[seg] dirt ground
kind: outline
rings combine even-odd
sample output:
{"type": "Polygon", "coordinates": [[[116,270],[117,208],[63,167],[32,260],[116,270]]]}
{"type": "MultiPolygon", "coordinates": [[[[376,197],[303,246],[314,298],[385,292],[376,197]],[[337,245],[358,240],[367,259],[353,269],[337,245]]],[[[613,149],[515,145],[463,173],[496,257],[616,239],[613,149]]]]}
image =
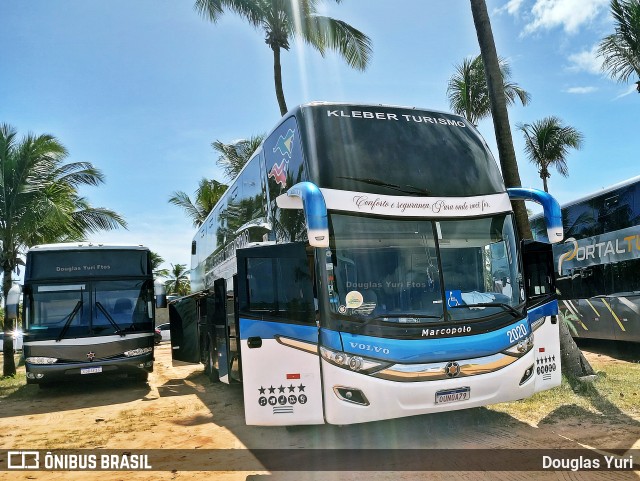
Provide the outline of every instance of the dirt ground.
{"type": "MultiPolygon", "coordinates": [[[[40,471],[0,472],[0,479],[23,480],[42,479],[53,480],[90,479],[131,481],[153,479],[189,480],[198,479],[265,481],[288,480],[336,480],[345,481],[361,479],[394,480],[434,479],[439,480],[601,479],[605,480],[640,479],[640,472],[569,472],[482,471],[424,472],[402,471],[402,463],[396,464],[398,471],[364,472],[303,471],[267,472],[253,454],[262,449],[296,450],[301,448],[438,449],[454,448],[495,450],[495,456],[503,456],[505,449],[569,449],[592,448],[640,453],[640,419],[632,419],[622,413],[617,417],[586,413],[578,419],[558,412],[534,426],[502,413],[482,408],[350,426],[322,426],[288,429],[284,428],[245,426],[241,387],[236,385],[211,384],[203,374],[201,366],[173,368],[171,364],[169,344],[163,344],[156,349],[156,367],[147,386],[124,380],[98,381],[45,389],[28,385],[0,402],[0,448],[7,449],[113,449],[125,452],[140,449],[159,449],[152,458],[154,471],[110,472],[90,472],[40,471]],[[208,471],[189,471],[184,468],[192,460],[208,471]],[[230,450],[228,456],[212,455],[210,449],[230,450]]],[[[602,353],[591,353],[608,362],[627,362],[607,357],[602,353]]],[[[633,462],[640,463],[640,455],[633,462]]]]}

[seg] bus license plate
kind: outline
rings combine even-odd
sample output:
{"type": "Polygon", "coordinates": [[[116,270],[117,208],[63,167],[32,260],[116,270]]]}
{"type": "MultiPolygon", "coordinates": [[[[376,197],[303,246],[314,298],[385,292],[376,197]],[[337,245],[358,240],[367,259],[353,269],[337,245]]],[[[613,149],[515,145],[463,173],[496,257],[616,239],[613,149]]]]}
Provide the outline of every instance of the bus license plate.
{"type": "Polygon", "coordinates": [[[98,366],[98,367],[85,368],[81,368],[80,374],[88,374],[101,373],[102,371],[102,366],[98,366]]]}
{"type": "Polygon", "coordinates": [[[462,401],[470,399],[470,387],[463,387],[459,388],[437,391],[435,397],[435,404],[441,404],[462,401]]]}

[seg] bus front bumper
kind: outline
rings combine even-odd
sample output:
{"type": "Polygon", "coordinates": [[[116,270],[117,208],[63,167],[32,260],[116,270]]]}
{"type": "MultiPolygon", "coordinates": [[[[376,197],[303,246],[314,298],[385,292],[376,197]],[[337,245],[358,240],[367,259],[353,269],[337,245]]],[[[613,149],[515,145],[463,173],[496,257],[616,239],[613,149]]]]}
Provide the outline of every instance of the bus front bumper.
{"type": "Polygon", "coordinates": [[[51,364],[39,364],[25,363],[26,369],[27,384],[39,384],[65,380],[77,377],[87,378],[87,379],[105,375],[143,375],[147,373],[153,372],[153,363],[154,361],[153,352],[135,356],[88,362],[59,363],[51,364]]]}

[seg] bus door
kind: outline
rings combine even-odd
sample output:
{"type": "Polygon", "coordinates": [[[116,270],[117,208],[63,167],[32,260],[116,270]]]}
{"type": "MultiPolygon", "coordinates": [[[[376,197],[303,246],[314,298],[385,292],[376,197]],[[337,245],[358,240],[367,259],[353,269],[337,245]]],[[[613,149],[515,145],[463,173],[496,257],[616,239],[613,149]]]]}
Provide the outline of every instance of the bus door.
{"type": "Polygon", "coordinates": [[[184,363],[199,363],[201,359],[200,336],[198,309],[198,300],[194,297],[186,297],[169,304],[169,313],[171,337],[172,360],[174,366],[178,366],[184,363]]]}
{"type": "Polygon", "coordinates": [[[237,251],[238,272],[237,279],[239,330],[246,423],[250,425],[296,425],[324,423],[318,339],[319,331],[316,323],[313,293],[313,282],[304,243],[285,244],[247,248],[237,251]]]}
{"type": "Polygon", "coordinates": [[[560,385],[561,379],[560,338],[557,300],[555,282],[553,275],[553,252],[550,244],[524,240],[522,244],[523,274],[524,282],[522,287],[524,296],[526,300],[528,318],[534,337],[535,363],[533,374],[535,378],[535,388],[536,392],[560,385]]]}
{"type": "Polygon", "coordinates": [[[229,359],[229,332],[227,324],[226,299],[226,283],[225,279],[219,279],[214,282],[213,293],[213,298],[214,304],[212,318],[215,332],[213,342],[215,345],[215,354],[217,358],[217,366],[219,378],[222,382],[229,383],[229,370],[230,366],[229,359]]]}

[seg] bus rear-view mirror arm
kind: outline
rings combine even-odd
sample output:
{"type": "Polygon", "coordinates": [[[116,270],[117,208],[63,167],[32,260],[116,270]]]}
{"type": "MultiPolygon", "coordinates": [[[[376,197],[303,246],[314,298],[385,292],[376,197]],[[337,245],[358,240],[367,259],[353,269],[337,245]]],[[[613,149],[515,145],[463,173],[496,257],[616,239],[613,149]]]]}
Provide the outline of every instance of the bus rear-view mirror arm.
{"type": "Polygon", "coordinates": [[[543,191],[537,189],[536,188],[508,188],[507,192],[511,200],[528,200],[533,201],[541,205],[544,210],[544,216],[547,229],[548,238],[551,243],[557,243],[563,240],[564,235],[563,231],[561,211],[559,204],[551,195],[543,191]]]}
{"type": "Polygon", "coordinates": [[[21,289],[18,284],[14,284],[10,289],[7,295],[6,305],[6,309],[7,319],[13,321],[17,320],[18,316],[18,309],[21,293],[21,289]]]}
{"type": "Polygon", "coordinates": [[[318,186],[311,182],[305,181],[296,184],[289,189],[288,192],[277,197],[276,201],[279,208],[286,209],[303,209],[305,216],[306,226],[309,243],[312,247],[329,247],[329,236],[326,204],[324,197],[318,186]]]}
{"type": "Polygon", "coordinates": [[[167,308],[166,287],[163,281],[157,278],[154,282],[154,292],[156,304],[156,308],[167,308]]]}

